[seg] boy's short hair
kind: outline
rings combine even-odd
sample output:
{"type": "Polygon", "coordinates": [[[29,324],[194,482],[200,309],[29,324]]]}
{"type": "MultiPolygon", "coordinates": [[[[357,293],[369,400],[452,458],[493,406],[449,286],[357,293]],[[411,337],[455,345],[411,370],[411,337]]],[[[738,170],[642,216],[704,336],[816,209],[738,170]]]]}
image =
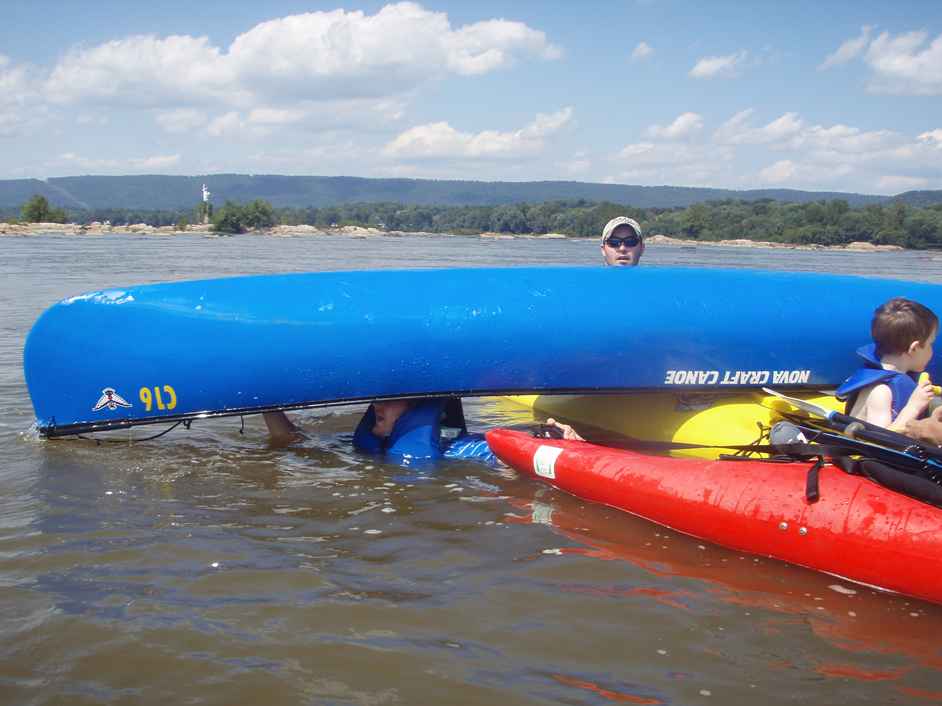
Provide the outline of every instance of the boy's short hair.
{"type": "Polygon", "coordinates": [[[909,299],[898,297],[888,301],[875,310],[871,325],[871,334],[879,355],[905,353],[914,341],[925,343],[938,329],[939,322],[936,315],[927,307],[909,299]]]}

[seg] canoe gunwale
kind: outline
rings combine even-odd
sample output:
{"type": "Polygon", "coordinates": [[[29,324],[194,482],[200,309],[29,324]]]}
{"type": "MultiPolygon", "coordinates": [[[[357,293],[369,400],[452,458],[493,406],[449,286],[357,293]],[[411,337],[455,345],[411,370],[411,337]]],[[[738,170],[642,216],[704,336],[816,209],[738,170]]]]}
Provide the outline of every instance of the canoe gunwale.
{"type": "MultiPolygon", "coordinates": [[[[60,438],[86,433],[113,431],[139,426],[159,424],[174,424],[193,420],[253,415],[279,411],[288,411],[368,403],[376,400],[437,398],[446,397],[495,397],[529,395],[564,396],[584,396],[588,394],[600,396],[642,395],[646,394],[663,393],[664,389],[652,388],[629,389],[619,388],[552,388],[536,389],[530,387],[522,388],[483,389],[478,388],[368,396],[302,402],[289,404],[230,408],[223,410],[203,410],[149,417],[103,420],[57,425],[54,419],[48,424],[38,426],[39,435],[48,438],[60,438]]],[[[795,393],[819,391],[819,387],[814,385],[786,386],[780,389],[795,393]]],[[[761,389],[749,386],[725,388],[724,393],[754,392],[761,395],[761,389]]],[[[714,387],[690,387],[676,393],[717,393],[714,387]]]]}

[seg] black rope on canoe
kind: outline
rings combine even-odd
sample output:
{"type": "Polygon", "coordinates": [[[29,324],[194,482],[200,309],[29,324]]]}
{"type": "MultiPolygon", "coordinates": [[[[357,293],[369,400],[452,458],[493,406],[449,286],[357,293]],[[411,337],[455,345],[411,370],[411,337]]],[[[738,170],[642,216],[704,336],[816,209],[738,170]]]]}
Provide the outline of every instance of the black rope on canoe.
{"type": "MultiPolygon", "coordinates": [[[[126,440],[120,439],[103,439],[96,437],[88,437],[81,434],[73,435],[77,438],[84,440],[93,441],[99,446],[103,443],[117,443],[144,442],[157,439],[167,434],[181,424],[184,424],[185,428],[189,430],[192,420],[182,420],[175,423],[168,428],[158,433],[148,437],[137,439],[130,439],[126,440]]],[[[50,440],[56,441],[59,440],[65,440],[71,437],[55,437],[50,440]]]]}
{"type": "Polygon", "coordinates": [[[748,459],[757,454],[762,452],[757,449],[765,447],[770,443],[770,438],[771,426],[764,426],[761,421],[755,421],[759,431],[759,436],[750,444],[740,448],[732,454],[725,454],[721,456],[745,458],[743,459],[748,459]]]}

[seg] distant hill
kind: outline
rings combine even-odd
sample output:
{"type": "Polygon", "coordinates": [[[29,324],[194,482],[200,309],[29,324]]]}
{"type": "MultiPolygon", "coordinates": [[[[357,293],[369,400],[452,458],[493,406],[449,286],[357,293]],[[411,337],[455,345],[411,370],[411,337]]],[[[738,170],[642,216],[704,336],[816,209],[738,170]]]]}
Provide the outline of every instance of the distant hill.
{"type": "Polygon", "coordinates": [[[200,200],[201,184],[206,183],[217,205],[229,200],[245,202],[259,198],[267,200],[275,207],[317,207],[359,202],[396,202],[425,205],[495,205],[511,203],[582,199],[590,201],[607,201],[644,208],[685,207],[698,202],[728,199],[754,200],[765,199],[801,203],[820,200],[843,199],[853,206],[883,203],[897,199],[918,207],[942,202],[942,191],[912,191],[892,197],[836,192],[812,192],[787,189],[736,190],[665,186],[639,186],[566,181],[500,182],[301,176],[217,174],[197,176],[88,176],[9,180],[0,180],[0,209],[17,208],[33,194],[42,194],[54,205],[72,209],[105,208],[163,210],[190,208],[200,200]]]}
{"type": "Polygon", "coordinates": [[[942,191],[937,190],[933,191],[908,191],[890,198],[887,200],[896,201],[900,201],[914,207],[924,207],[942,204],[942,191]]]}

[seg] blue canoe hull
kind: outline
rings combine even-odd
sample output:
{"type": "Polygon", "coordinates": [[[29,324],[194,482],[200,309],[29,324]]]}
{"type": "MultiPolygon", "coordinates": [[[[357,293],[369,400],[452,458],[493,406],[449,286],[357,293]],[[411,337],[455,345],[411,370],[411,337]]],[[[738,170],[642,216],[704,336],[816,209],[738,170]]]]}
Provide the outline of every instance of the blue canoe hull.
{"type": "MultiPolygon", "coordinates": [[[[868,342],[873,308],[893,296],[908,296],[942,312],[942,286],[879,279],[735,270],[645,267],[641,268],[525,268],[334,272],[245,277],[136,286],[95,292],[60,301],[41,315],[28,336],[24,354],[25,375],[41,433],[50,436],[212,415],[231,415],[386,397],[453,394],[468,395],[774,387],[832,388],[858,367],[854,349],[868,342]]],[[[942,379],[942,369],[930,367],[935,379],[942,379]]]]}

